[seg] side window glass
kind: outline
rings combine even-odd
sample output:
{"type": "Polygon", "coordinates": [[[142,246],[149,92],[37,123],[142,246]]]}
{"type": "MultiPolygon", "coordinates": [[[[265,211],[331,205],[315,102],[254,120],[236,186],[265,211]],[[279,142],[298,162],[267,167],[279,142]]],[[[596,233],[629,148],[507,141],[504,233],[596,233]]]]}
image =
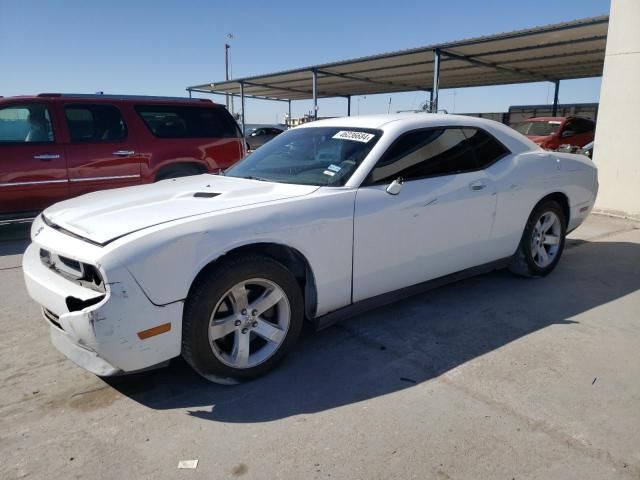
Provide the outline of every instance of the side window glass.
{"type": "Polygon", "coordinates": [[[183,138],[187,136],[187,124],[186,119],[177,112],[168,108],[146,107],[136,107],[137,112],[154,136],[161,138],[183,138]]]}
{"type": "Polygon", "coordinates": [[[469,128],[464,128],[463,132],[475,154],[477,167],[483,169],[492,164],[510,151],[505,146],[488,133],[479,129],[469,128]]]}
{"type": "Polygon", "coordinates": [[[110,105],[86,105],[75,104],[65,106],[65,115],[72,143],[80,143],[111,142],[123,140],[127,137],[127,128],[120,111],[117,107],[110,105]]]}
{"type": "Polygon", "coordinates": [[[477,169],[474,152],[470,142],[460,128],[443,128],[412,132],[403,136],[385,153],[371,173],[369,181],[375,183],[391,181],[399,176],[407,180],[458,173],[477,169]]]}
{"type": "Polygon", "coordinates": [[[585,119],[578,119],[574,121],[575,129],[576,133],[584,133],[589,132],[595,129],[595,125],[589,120],[585,119]]]}
{"type": "Polygon", "coordinates": [[[567,136],[571,136],[576,134],[577,132],[577,125],[575,121],[571,120],[567,122],[566,122],[563,129],[563,134],[567,136]]]}
{"type": "Polygon", "coordinates": [[[197,136],[213,138],[218,137],[225,138],[236,137],[236,131],[234,122],[231,118],[226,116],[226,110],[219,108],[197,108],[197,117],[200,124],[200,132],[197,136]]]}
{"type": "Polygon", "coordinates": [[[139,105],[134,108],[153,135],[160,138],[224,138],[237,137],[238,133],[234,121],[223,108],[212,108],[152,105],[139,105]]]}
{"type": "Polygon", "coordinates": [[[50,114],[46,106],[41,104],[28,104],[30,105],[12,106],[0,109],[0,143],[53,143],[54,137],[50,114]]]}

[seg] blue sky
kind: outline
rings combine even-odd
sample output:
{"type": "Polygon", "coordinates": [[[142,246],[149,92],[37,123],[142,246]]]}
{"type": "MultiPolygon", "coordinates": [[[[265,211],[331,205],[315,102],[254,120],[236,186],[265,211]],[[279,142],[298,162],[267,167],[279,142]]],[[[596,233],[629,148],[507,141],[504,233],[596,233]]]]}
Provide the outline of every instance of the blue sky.
{"type": "MultiPolygon", "coordinates": [[[[224,45],[228,32],[233,34],[231,54],[233,77],[240,77],[477,36],[605,14],[609,12],[609,0],[502,0],[396,1],[392,2],[323,0],[319,1],[231,2],[214,1],[152,1],[0,0],[0,94],[5,96],[43,92],[92,92],[184,96],[186,86],[224,79],[224,45]]],[[[549,83],[443,90],[440,96],[440,106],[451,112],[475,112],[506,111],[510,105],[548,102],[553,94],[549,83]]],[[[425,100],[424,92],[352,98],[352,113],[385,113],[391,96],[391,111],[416,108],[425,100]]],[[[561,82],[560,99],[562,103],[598,101],[600,86],[599,78],[561,82]]],[[[281,121],[286,109],[285,103],[248,100],[247,121],[252,123],[281,121]]],[[[346,100],[328,99],[319,101],[320,116],[346,115],[346,100]]],[[[294,117],[311,109],[311,102],[299,101],[292,104],[294,117]]],[[[213,101],[224,102],[224,98],[216,96],[213,101]]]]}

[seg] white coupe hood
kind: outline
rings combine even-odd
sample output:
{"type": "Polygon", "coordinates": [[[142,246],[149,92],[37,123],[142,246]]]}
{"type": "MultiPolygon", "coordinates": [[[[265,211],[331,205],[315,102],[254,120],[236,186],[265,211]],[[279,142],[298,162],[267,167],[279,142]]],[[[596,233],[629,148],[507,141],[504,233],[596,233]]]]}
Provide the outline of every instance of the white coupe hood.
{"type": "Polygon", "coordinates": [[[205,174],[162,181],[153,184],[95,192],[56,204],[45,210],[43,214],[47,223],[99,244],[104,244],[129,233],[159,224],[182,218],[228,209],[285,199],[310,194],[320,187],[314,186],[284,184],[205,174]]]}

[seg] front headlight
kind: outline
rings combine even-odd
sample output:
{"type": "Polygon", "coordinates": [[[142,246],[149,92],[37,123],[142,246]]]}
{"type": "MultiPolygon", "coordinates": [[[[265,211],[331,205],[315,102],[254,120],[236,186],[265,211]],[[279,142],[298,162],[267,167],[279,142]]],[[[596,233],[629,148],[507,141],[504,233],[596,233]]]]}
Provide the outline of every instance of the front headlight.
{"type": "Polygon", "coordinates": [[[104,282],[99,271],[95,266],[75,260],[71,258],[53,253],[41,247],[40,252],[40,258],[43,264],[62,276],[83,286],[99,292],[105,292],[104,282]]]}

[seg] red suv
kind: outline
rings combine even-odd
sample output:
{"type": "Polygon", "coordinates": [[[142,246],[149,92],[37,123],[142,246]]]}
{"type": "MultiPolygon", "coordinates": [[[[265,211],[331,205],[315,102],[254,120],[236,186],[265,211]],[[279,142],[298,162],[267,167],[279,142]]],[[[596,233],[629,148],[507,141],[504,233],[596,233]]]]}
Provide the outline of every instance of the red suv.
{"type": "Polygon", "coordinates": [[[0,98],[0,218],[27,216],[61,200],[96,190],[148,183],[164,179],[226,169],[245,155],[245,144],[237,123],[225,108],[208,100],[176,98],[132,96],[46,94],[31,96],[0,98]]]}
{"type": "Polygon", "coordinates": [[[539,117],[535,118],[531,118],[514,126],[514,129],[525,135],[530,139],[543,148],[549,150],[556,150],[562,145],[570,145],[578,147],[582,147],[594,140],[595,128],[595,122],[586,118],[574,117],[539,117]]]}

